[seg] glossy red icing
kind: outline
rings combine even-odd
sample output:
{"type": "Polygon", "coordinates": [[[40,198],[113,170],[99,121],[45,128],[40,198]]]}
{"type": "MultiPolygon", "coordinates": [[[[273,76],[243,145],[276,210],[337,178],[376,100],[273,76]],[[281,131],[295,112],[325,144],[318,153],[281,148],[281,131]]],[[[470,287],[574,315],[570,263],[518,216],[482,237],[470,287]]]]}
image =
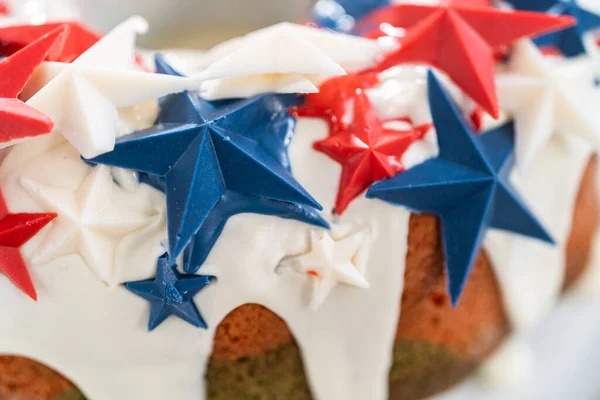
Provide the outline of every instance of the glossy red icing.
{"type": "Polygon", "coordinates": [[[470,119],[475,131],[478,132],[482,131],[483,123],[484,111],[478,106],[471,112],[470,117],[470,119]]]}
{"type": "MultiPolygon", "coordinates": [[[[373,73],[352,74],[327,80],[321,87],[319,93],[308,95],[306,104],[291,111],[295,116],[316,117],[325,119],[329,125],[329,137],[314,144],[316,150],[324,153],[342,165],[342,174],[335,206],[337,214],[342,214],[352,200],[358,196],[374,182],[391,177],[404,169],[400,159],[413,142],[422,138],[431,127],[431,123],[405,130],[386,128],[369,99],[365,91],[378,83],[377,75],[373,73]]],[[[397,119],[403,122],[413,124],[407,119],[397,119]]]]}
{"type": "Polygon", "coordinates": [[[366,73],[362,74],[350,74],[330,79],[323,83],[320,88],[318,93],[306,95],[306,101],[302,106],[291,109],[292,115],[303,117],[308,117],[323,118],[328,122],[331,135],[341,131],[347,130],[348,125],[344,120],[344,116],[348,114],[349,108],[352,107],[352,100],[362,91],[375,86],[378,82],[377,73],[366,73]]]}
{"type": "Polygon", "coordinates": [[[37,300],[37,294],[26,264],[21,255],[19,248],[27,242],[49,223],[58,216],[54,213],[26,213],[10,214],[7,209],[4,198],[0,191],[0,272],[7,276],[17,287],[34,300],[37,300]]]}
{"type": "Polygon", "coordinates": [[[6,55],[10,55],[35,41],[44,35],[60,27],[65,29],[65,33],[60,40],[58,40],[52,49],[47,55],[46,59],[50,61],[67,62],[72,62],[100,39],[102,35],[93,30],[80,22],[74,21],[64,21],[35,25],[30,24],[10,26],[0,28],[0,53],[6,55]]]}
{"type": "Polygon", "coordinates": [[[35,69],[39,66],[58,39],[59,41],[66,28],[58,28],[43,36],[18,52],[0,62],[0,143],[5,143],[17,139],[37,136],[51,132],[54,123],[49,117],[22,102],[17,98],[32,75],[35,69]]]}
{"type": "Polygon", "coordinates": [[[396,4],[374,12],[359,23],[359,30],[365,32],[376,29],[383,23],[408,30],[406,35],[401,38],[401,46],[384,56],[374,68],[375,71],[382,71],[399,64],[408,63],[424,63],[434,66],[447,73],[463,91],[484,108],[491,115],[497,118],[499,111],[493,74],[494,64],[494,50],[507,46],[519,38],[535,35],[575,24],[575,20],[569,17],[553,16],[541,13],[509,11],[486,7],[456,4],[430,5],[396,4]]]}
{"type": "Polygon", "coordinates": [[[143,58],[140,54],[135,54],[134,57],[134,63],[140,67],[144,72],[151,72],[151,73],[155,72],[154,70],[147,65],[146,64],[143,58]]]}
{"type": "Polygon", "coordinates": [[[313,270],[310,270],[306,271],[307,274],[315,277],[320,278],[320,274],[317,271],[313,270]]]}

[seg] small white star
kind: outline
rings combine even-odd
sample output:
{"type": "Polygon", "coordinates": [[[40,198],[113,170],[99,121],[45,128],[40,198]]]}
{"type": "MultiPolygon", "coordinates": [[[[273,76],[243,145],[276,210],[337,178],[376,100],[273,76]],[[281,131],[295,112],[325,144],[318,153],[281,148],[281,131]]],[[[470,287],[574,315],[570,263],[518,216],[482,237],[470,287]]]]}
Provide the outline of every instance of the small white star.
{"type": "Polygon", "coordinates": [[[186,78],[135,71],[133,65],[136,34],[146,32],[147,22],[142,17],[132,17],[119,25],[72,63],[47,62],[38,68],[24,94],[34,94],[26,103],[50,116],[55,121],[55,129],[71,142],[84,157],[89,158],[113,150],[119,121],[117,108],[130,106],[168,94],[198,87],[197,81],[186,78]]]}
{"type": "Polygon", "coordinates": [[[578,104],[577,93],[592,85],[593,73],[593,66],[587,59],[565,60],[561,61],[555,66],[550,63],[531,41],[523,40],[514,45],[509,64],[509,72],[499,75],[497,79],[497,91],[501,108],[511,114],[515,118],[516,136],[516,148],[517,166],[523,172],[533,160],[536,154],[555,133],[566,135],[576,135],[593,142],[598,141],[598,131],[594,120],[581,111],[582,105],[578,104]]]}
{"type": "Polygon", "coordinates": [[[99,166],[92,169],[91,173],[86,177],[76,192],[50,186],[22,177],[21,184],[39,205],[46,211],[58,213],[58,218],[37,250],[32,261],[39,264],[50,262],[60,257],[72,254],[79,254],[98,278],[113,287],[120,282],[116,272],[113,258],[116,239],[150,224],[154,219],[144,213],[122,208],[117,204],[111,204],[113,183],[109,167],[99,166]]]}
{"type": "Polygon", "coordinates": [[[318,92],[317,86],[328,77],[345,75],[347,71],[367,67],[381,51],[381,47],[377,41],[351,36],[311,27],[288,23],[282,23],[253,32],[241,38],[234,39],[212,49],[205,56],[207,68],[196,77],[206,82],[202,83],[202,96],[211,99],[235,97],[248,97],[256,94],[269,92],[286,93],[309,93],[318,92]]]}
{"type": "Polygon", "coordinates": [[[333,289],[340,283],[362,288],[369,288],[369,284],[364,276],[366,267],[365,263],[358,263],[354,261],[357,254],[363,245],[368,234],[364,231],[352,234],[337,241],[328,233],[324,231],[312,231],[310,238],[311,250],[306,254],[289,258],[282,265],[291,265],[296,271],[312,276],[313,286],[313,294],[311,306],[315,310],[319,308],[333,289]]]}

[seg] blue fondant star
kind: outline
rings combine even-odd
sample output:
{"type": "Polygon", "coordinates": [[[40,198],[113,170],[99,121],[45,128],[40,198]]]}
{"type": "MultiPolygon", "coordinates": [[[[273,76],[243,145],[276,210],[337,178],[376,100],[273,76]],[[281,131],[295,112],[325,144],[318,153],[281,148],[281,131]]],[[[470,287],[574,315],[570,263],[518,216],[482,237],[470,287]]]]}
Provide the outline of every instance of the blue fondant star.
{"type": "Polygon", "coordinates": [[[340,32],[347,33],[351,32],[354,27],[356,21],[376,9],[386,6],[390,4],[390,0],[318,0],[313,7],[312,14],[314,21],[320,26],[340,32]]]}
{"type": "Polygon", "coordinates": [[[150,316],[148,326],[150,332],[170,316],[174,315],[197,327],[208,328],[193,301],[193,297],[216,278],[212,276],[193,275],[183,276],[177,271],[175,266],[171,266],[168,255],[166,253],[158,259],[155,279],[125,283],[125,287],[131,292],[149,301],[151,305],[150,316]]]}
{"type": "MultiPolygon", "coordinates": [[[[268,94],[255,96],[247,99],[214,101],[210,102],[203,99],[197,91],[188,91],[166,96],[160,100],[161,111],[158,117],[157,123],[212,123],[226,130],[242,134],[257,141],[261,147],[284,167],[290,170],[290,164],[288,156],[288,149],[295,131],[296,119],[287,112],[290,107],[300,105],[304,101],[302,97],[294,94],[285,95],[277,94],[268,94]]],[[[178,76],[183,76],[166,62],[162,56],[157,55],[155,59],[157,73],[178,76]]]]}
{"type": "Polygon", "coordinates": [[[600,27],[600,15],[589,11],[579,6],[576,0],[510,0],[514,7],[518,9],[542,12],[547,12],[555,15],[572,16],[577,20],[577,24],[566,29],[548,34],[535,39],[535,42],[540,46],[557,46],[566,57],[574,57],[586,52],[583,40],[583,36],[590,31],[600,27]]]}
{"type": "Polygon", "coordinates": [[[477,257],[484,234],[488,228],[497,228],[536,238],[552,243],[550,236],[508,183],[508,176],[513,164],[514,130],[512,122],[477,137],[430,70],[428,77],[430,106],[438,137],[440,153],[438,158],[429,160],[390,179],[376,183],[368,190],[367,197],[377,198],[421,212],[436,214],[441,219],[446,265],[449,281],[449,290],[453,303],[457,302],[473,264],[477,257]]]}
{"type": "Polygon", "coordinates": [[[187,252],[184,270],[189,273],[196,272],[208,255],[222,231],[228,218],[238,213],[258,213],[292,219],[327,228],[328,224],[321,218],[316,210],[322,208],[299,184],[277,158],[266,150],[258,135],[270,133],[261,130],[272,126],[272,108],[265,111],[266,105],[261,101],[243,101],[216,106],[191,93],[166,97],[160,102],[162,107],[157,126],[119,138],[113,151],[89,160],[91,162],[136,170],[149,175],[144,180],[165,191],[167,200],[167,217],[169,244],[169,253],[174,261],[193,240],[193,248],[187,252]]]}

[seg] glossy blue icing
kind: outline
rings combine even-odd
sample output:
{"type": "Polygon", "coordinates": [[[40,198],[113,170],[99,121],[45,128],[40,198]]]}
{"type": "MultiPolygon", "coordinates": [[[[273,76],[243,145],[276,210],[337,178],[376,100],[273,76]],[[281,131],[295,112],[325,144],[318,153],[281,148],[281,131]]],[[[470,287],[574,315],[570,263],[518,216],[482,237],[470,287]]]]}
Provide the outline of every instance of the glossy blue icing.
{"type": "Polygon", "coordinates": [[[164,254],[157,261],[156,275],[154,279],[125,283],[126,289],[150,302],[151,307],[148,328],[150,332],[170,316],[174,315],[195,326],[207,329],[206,324],[193,301],[194,296],[214,280],[217,279],[213,276],[191,275],[185,276],[180,274],[170,262],[168,255],[164,254]]]}
{"type": "Polygon", "coordinates": [[[536,38],[535,41],[539,46],[557,46],[563,54],[568,57],[574,57],[586,52],[583,41],[584,34],[600,27],[600,15],[589,11],[579,6],[575,0],[509,0],[516,9],[543,12],[556,15],[573,16],[577,21],[577,25],[536,38]]]}
{"type": "Polygon", "coordinates": [[[553,243],[551,237],[509,184],[508,177],[514,161],[514,128],[512,122],[478,136],[474,134],[458,109],[431,71],[428,76],[430,106],[438,137],[440,152],[438,158],[431,159],[390,179],[376,183],[368,190],[367,197],[376,198],[420,212],[438,215],[441,220],[445,255],[449,281],[449,290],[453,304],[457,303],[471,269],[477,257],[484,235],[488,228],[502,229],[553,243]]]}

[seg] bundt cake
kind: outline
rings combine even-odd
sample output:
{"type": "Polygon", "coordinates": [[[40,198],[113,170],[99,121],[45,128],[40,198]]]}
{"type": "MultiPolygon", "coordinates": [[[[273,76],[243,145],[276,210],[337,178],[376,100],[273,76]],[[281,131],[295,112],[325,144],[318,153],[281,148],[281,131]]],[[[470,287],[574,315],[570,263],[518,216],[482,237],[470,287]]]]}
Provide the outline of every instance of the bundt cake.
{"type": "Polygon", "coordinates": [[[329,400],[424,399],[447,390],[484,367],[490,372],[507,367],[493,360],[511,338],[538,325],[552,310],[562,295],[589,272],[598,224],[597,160],[595,154],[600,125],[592,108],[600,99],[594,78],[600,16],[574,2],[515,0],[497,5],[485,0],[414,1],[318,0],[307,23],[280,23],[222,43],[205,52],[174,50],[149,51],[136,48],[135,37],[149,29],[143,17],[131,17],[104,35],[69,15],[42,23],[23,12],[23,3],[3,3],[0,31],[0,142],[3,147],[0,182],[0,400],[242,399],[329,400]]]}

